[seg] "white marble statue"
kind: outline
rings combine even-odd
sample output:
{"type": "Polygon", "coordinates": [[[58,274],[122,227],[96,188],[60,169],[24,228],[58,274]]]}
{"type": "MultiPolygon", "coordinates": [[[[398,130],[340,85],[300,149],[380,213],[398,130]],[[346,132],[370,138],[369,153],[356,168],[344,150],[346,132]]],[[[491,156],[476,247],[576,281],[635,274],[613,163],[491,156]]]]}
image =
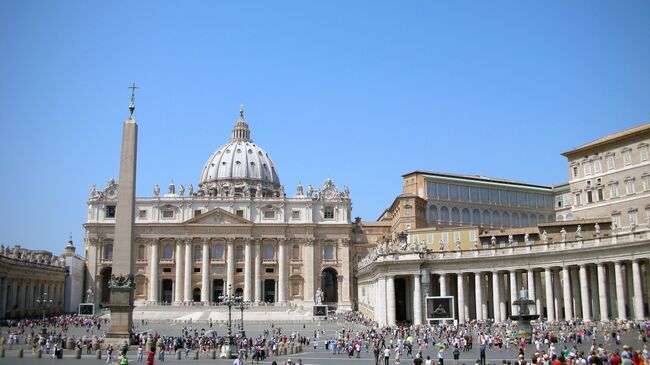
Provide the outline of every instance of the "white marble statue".
{"type": "Polygon", "coordinates": [[[185,192],[185,188],[183,184],[182,183],[179,187],[179,195],[182,196],[183,196],[185,192]]]}
{"type": "Polygon", "coordinates": [[[192,196],[193,194],[193,185],[191,184],[189,184],[188,189],[188,196],[192,196]]]}
{"type": "Polygon", "coordinates": [[[576,237],[577,239],[581,239],[583,238],[581,225],[578,225],[577,228],[576,233],[576,237]]]}
{"type": "Polygon", "coordinates": [[[315,295],[315,300],[317,305],[321,305],[323,301],[324,297],[324,292],[320,289],[322,288],[318,288],[315,295]]]}
{"type": "Polygon", "coordinates": [[[545,229],[542,234],[542,239],[544,244],[548,244],[549,240],[548,239],[548,235],[545,229]]]}
{"type": "Polygon", "coordinates": [[[531,243],[530,238],[530,236],[528,232],[524,234],[524,240],[527,245],[531,243]]]}
{"type": "Polygon", "coordinates": [[[595,223],[594,227],[595,233],[595,237],[600,237],[600,227],[598,223],[595,223]]]}
{"type": "Polygon", "coordinates": [[[509,234],[508,237],[508,242],[509,246],[511,246],[512,247],[514,243],[513,235],[511,234],[509,234]]]}
{"type": "Polygon", "coordinates": [[[153,190],[154,197],[158,197],[160,193],[160,189],[159,185],[155,184],[157,185],[154,185],[153,190]]]}
{"type": "Polygon", "coordinates": [[[561,242],[565,242],[567,237],[567,233],[564,227],[563,226],[560,232],[561,234],[561,242]]]}
{"type": "Polygon", "coordinates": [[[496,237],[494,236],[492,236],[490,240],[491,246],[492,248],[496,248],[496,237]]]}

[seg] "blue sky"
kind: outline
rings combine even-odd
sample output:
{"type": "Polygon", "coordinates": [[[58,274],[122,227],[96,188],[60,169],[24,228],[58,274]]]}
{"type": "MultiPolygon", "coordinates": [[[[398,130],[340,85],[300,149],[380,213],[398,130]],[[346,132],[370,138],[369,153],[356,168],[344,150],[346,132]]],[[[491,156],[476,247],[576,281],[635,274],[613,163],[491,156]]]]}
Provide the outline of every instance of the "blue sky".
{"type": "Polygon", "coordinates": [[[137,195],[150,195],[154,184],[197,183],[202,166],[213,151],[227,141],[240,104],[244,104],[253,139],[271,154],[288,193],[293,193],[298,180],[318,186],[329,176],[340,186],[350,185],[354,215],[373,221],[401,190],[401,174],[417,169],[490,176],[550,185],[567,180],[567,167],[561,152],[606,134],[650,121],[650,2],[646,1],[306,1],[287,2],[139,1],[4,1],[0,2],[0,107],[1,138],[0,243],[61,252],[71,231],[78,248],[82,241],[88,191],[93,183],[101,189],[109,178],[117,177],[122,123],[128,115],[129,83],[139,83],[136,118],[140,126],[137,195]]]}

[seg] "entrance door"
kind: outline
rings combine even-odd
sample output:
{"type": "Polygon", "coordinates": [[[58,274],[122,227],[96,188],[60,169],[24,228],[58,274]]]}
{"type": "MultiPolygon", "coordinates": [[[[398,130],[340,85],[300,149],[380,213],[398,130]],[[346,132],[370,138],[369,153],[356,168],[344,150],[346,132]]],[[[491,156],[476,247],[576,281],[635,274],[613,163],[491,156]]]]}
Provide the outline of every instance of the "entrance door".
{"type": "Polygon", "coordinates": [[[101,295],[100,302],[103,304],[109,304],[110,300],[110,289],[108,284],[112,273],[112,267],[105,267],[100,271],[101,279],[101,295]]]}
{"type": "Polygon", "coordinates": [[[171,303],[173,298],[173,280],[171,279],[163,279],[162,282],[162,289],[161,302],[166,303],[171,303]]]}
{"type": "Polygon", "coordinates": [[[264,282],[264,301],[268,303],[274,303],[275,301],[275,280],[273,279],[266,279],[264,282]]]}
{"type": "Polygon", "coordinates": [[[323,303],[329,303],[336,304],[338,301],[338,283],[337,278],[338,274],[337,271],[331,268],[328,268],[322,271],[321,278],[321,289],[324,294],[323,303]]]}
{"type": "Polygon", "coordinates": [[[224,280],[222,279],[214,279],[213,282],[213,288],[212,301],[214,302],[221,303],[219,302],[223,301],[218,298],[223,295],[224,284],[224,280]]]}
{"type": "Polygon", "coordinates": [[[395,297],[396,319],[397,323],[404,322],[408,321],[407,314],[406,289],[406,280],[403,278],[394,278],[395,293],[395,297]]]}
{"type": "Polygon", "coordinates": [[[201,289],[199,288],[194,288],[193,293],[193,302],[200,302],[201,300],[201,289]]]}

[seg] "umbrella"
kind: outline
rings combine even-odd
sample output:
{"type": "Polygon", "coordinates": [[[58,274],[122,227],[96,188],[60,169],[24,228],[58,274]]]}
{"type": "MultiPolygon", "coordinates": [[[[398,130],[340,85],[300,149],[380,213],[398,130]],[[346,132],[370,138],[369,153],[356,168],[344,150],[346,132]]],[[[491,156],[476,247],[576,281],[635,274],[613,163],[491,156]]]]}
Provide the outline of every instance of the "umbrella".
{"type": "Polygon", "coordinates": [[[441,348],[445,348],[446,347],[444,343],[439,342],[434,345],[441,348]]]}
{"type": "Polygon", "coordinates": [[[412,336],[408,336],[410,337],[407,337],[406,341],[410,342],[408,343],[413,343],[414,340],[412,336]]]}

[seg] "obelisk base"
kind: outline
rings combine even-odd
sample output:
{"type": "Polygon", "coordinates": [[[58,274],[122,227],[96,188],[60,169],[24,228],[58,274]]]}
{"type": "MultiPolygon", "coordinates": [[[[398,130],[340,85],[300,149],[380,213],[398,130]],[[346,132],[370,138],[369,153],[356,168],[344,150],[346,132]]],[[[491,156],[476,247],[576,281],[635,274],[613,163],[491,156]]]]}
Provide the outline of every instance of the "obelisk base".
{"type": "Polygon", "coordinates": [[[109,308],[111,312],[110,319],[110,331],[107,333],[106,342],[111,344],[120,346],[124,344],[125,340],[129,344],[131,344],[131,335],[133,320],[133,311],[134,307],[133,302],[133,293],[134,289],[130,288],[110,288],[111,294],[109,308]]]}

